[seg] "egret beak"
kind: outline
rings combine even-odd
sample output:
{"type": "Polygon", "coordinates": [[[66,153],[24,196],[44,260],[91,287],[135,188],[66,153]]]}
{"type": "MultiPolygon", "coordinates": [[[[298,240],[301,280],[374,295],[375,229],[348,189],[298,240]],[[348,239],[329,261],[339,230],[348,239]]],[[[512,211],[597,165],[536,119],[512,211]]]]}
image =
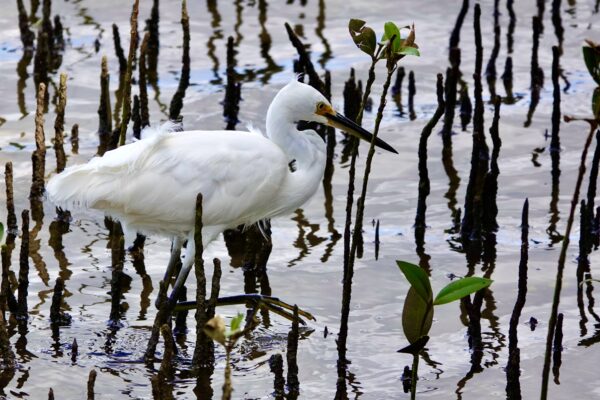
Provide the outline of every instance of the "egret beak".
{"type": "MultiPolygon", "coordinates": [[[[364,140],[370,143],[372,141],[373,135],[353,121],[338,113],[332,110],[328,113],[323,113],[323,116],[326,118],[329,125],[342,130],[354,136],[364,140]]],[[[388,151],[398,154],[396,150],[384,141],[377,137],[376,136],[374,144],[379,147],[388,151]]]]}

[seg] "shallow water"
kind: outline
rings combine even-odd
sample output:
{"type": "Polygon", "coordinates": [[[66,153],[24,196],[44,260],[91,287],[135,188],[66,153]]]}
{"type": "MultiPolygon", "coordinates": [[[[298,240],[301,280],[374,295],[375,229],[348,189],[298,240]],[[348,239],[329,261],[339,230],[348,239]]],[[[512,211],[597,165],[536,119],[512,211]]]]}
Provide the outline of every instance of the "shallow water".
{"type": "MultiPolygon", "coordinates": [[[[401,326],[401,310],[408,287],[394,260],[418,262],[413,229],[418,187],[417,149],[420,132],[435,108],[435,77],[446,70],[448,39],[462,1],[434,1],[415,3],[329,1],[286,4],[258,2],[220,2],[215,10],[203,2],[189,2],[192,72],[182,114],[186,128],[223,128],[222,108],[226,36],[233,35],[238,43],[237,70],[246,77],[242,87],[241,122],[262,128],[269,99],[291,78],[295,53],[282,24],[300,25],[319,71],[326,67],[332,74],[334,106],[343,107],[342,90],[351,66],[365,80],[368,59],[354,46],[347,33],[348,18],[359,17],[378,29],[390,18],[404,25],[414,21],[422,57],[402,60],[402,66],[416,73],[416,120],[411,121],[389,100],[380,136],[401,154],[378,153],[375,158],[365,213],[365,254],[356,264],[348,341],[351,378],[349,398],[372,399],[404,398],[400,376],[411,357],[395,352],[406,345],[401,326]],[[381,250],[377,262],[374,256],[374,229],[370,221],[380,219],[381,250]],[[260,54],[260,32],[271,35],[270,59],[260,54]]],[[[551,48],[556,42],[547,2],[539,56],[545,79],[540,101],[530,127],[523,127],[530,99],[531,16],[538,14],[534,2],[515,2],[517,21],[514,37],[514,92],[523,99],[501,108],[500,133],[503,142],[499,162],[497,257],[491,277],[494,282],[482,310],[482,335],[485,349],[480,371],[470,376],[471,358],[458,302],[437,308],[427,353],[432,361],[420,365],[419,398],[505,398],[508,322],[516,299],[520,241],[520,210],[526,197],[530,202],[530,249],[528,295],[519,326],[523,398],[538,397],[547,326],[559,248],[548,235],[551,184],[549,142],[543,135],[551,127],[552,87],[550,78],[551,48]],[[540,322],[533,332],[526,323],[532,316],[540,322]],[[545,148],[537,157],[538,167],[531,159],[535,148],[545,148]]],[[[44,204],[45,217],[30,250],[29,331],[23,338],[13,329],[12,343],[17,347],[18,372],[3,390],[7,398],[44,398],[51,386],[58,398],[83,398],[89,370],[97,369],[96,398],[151,398],[150,377],[155,373],[140,362],[155,314],[153,303],[169,254],[169,241],[159,237],[147,239],[144,266],[154,285],[150,295],[129,257],[124,270],[133,279],[124,297],[123,327],[114,333],[107,326],[110,304],[111,257],[102,215],[92,212],[76,211],[68,233],[63,236],[64,249],[56,252],[49,244],[49,226],[55,214],[52,204],[44,204]],[[61,328],[58,343],[52,339],[48,315],[55,277],[66,279],[65,308],[74,317],[71,326],[61,328]],[[75,337],[79,345],[79,357],[72,363],[69,350],[75,337]]],[[[322,190],[300,212],[273,222],[273,248],[268,265],[272,293],[315,314],[317,322],[310,322],[300,343],[298,358],[302,398],[333,398],[336,385],[336,343],[341,309],[342,241],[333,242],[325,212],[322,190]]],[[[54,2],[52,14],[60,14],[66,31],[67,46],[61,70],[68,74],[67,132],[74,123],[80,124],[80,155],[69,155],[68,165],[86,162],[96,153],[100,58],[108,54],[112,92],[117,88],[118,67],[112,43],[111,23],[119,24],[124,49],[128,47],[129,7],[117,0],[101,1],[54,2]],[[96,38],[101,42],[100,52],[93,51],[96,38]]],[[[34,148],[35,93],[31,76],[26,81],[24,108],[19,106],[16,67],[22,54],[15,5],[9,5],[0,16],[0,122],[0,162],[14,162],[17,215],[28,206],[31,152],[34,148]]],[[[551,382],[550,398],[600,398],[596,371],[598,347],[579,344],[597,334],[599,321],[588,313],[587,332],[582,333],[575,294],[577,287],[575,279],[578,227],[576,223],[566,266],[560,310],[564,315],[564,351],[559,386],[551,382]]],[[[447,198],[448,180],[441,162],[442,139],[434,133],[429,141],[429,171],[432,191],[428,198],[426,244],[434,291],[449,282],[449,274],[464,276],[468,271],[465,255],[456,249],[447,198]]],[[[574,2],[563,3],[564,52],[560,63],[571,86],[562,93],[562,114],[587,116],[593,83],[585,69],[580,49],[584,38],[597,38],[599,20],[592,1],[574,2]]],[[[273,316],[269,326],[262,325],[234,352],[234,398],[272,398],[272,378],[267,361],[272,354],[285,352],[289,322],[273,316]]],[[[150,89],[150,118],[155,123],[166,118],[160,104],[168,104],[177,86],[181,55],[180,2],[163,0],[160,6],[159,96],[150,89]]],[[[561,124],[561,168],[558,232],[563,232],[587,126],[576,122],[561,124]]],[[[461,179],[457,194],[457,207],[462,207],[470,166],[471,130],[461,132],[457,114],[453,139],[454,165],[461,179]]],[[[181,372],[175,382],[175,398],[194,398],[195,380],[185,373],[196,343],[192,316],[188,319],[190,329],[178,358],[181,372]]],[[[243,292],[243,271],[229,266],[226,250],[221,240],[206,251],[205,260],[218,256],[224,263],[221,294],[237,294],[243,292]]],[[[335,230],[343,232],[347,169],[337,156],[333,181],[335,230]]],[[[461,30],[462,72],[473,91],[474,47],[471,9],[461,30]]],[[[485,68],[493,41],[493,1],[482,2],[482,26],[485,68]]],[[[507,11],[501,3],[501,49],[496,65],[500,77],[506,56],[507,11]]],[[[49,138],[53,135],[54,110],[52,105],[46,117],[47,171],[53,171],[55,163],[49,138]]],[[[220,349],[212,385],[219,398],[225,357],[220,349]]],[[[140,22],[149,16],[151,2],[141,2],[140,22]]],[[[225,316],[235,315],[242,307],[217,310],[225,316]]],[[[492,116],[491,106],[486,103],[486,135],[492,116]]],[[[366,113],[364,125],[372,128],[374,113],[366,113]]],[[[591,253],[592,275],[598,255],[591,253]]],[[[6,221],[5,207],[0,207],[0,220],[6,221]]],[[[12,261],[14,271],[19,261],[15,250],[12,261]]],[[[407,99],[405,78],[403,90],[404,112],[407,99]]],[[[383,81],[383,69],[378,69],[378,83],[383,81]]],[[[498,77],[497,93],[505,95],[498,77]]],[[[476,265],[476,275],[483,275],[481,264],[476,265]]],[[[484,101],[490,98],[484,82],[484,101]]],[[[195,290],[191,277],[188,294],[195,290]]]]}

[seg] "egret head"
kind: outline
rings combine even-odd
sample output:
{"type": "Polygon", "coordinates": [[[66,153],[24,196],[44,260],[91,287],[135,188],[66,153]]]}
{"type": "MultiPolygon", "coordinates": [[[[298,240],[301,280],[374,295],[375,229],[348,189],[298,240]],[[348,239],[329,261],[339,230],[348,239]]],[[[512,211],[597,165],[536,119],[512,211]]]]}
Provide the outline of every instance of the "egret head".
{"type": "MultiPolygon", "coordinates": [[[[303,121],[316,122],[337,128],[366,141],[371,142],[373,135],[369,132],[357,124],[340,113],[336,112],[330,102],[318,91],[310,86],[294,80],[279,92],[276,99],[281,97],[283,107],[293,115],[296,121],[303,121]]],[[[375,138],[375,145],[391,152],[398,153],[395,149],[379,138],[375,138]]]]}

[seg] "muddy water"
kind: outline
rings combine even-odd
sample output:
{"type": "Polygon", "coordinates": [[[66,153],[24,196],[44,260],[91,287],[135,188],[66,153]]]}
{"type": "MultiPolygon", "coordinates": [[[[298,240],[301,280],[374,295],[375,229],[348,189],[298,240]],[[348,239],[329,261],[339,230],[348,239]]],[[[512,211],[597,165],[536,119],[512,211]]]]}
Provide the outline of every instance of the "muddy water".
{"type": "MultiPolygon", "coordinates": [[[[352,65],[363,80],[368,63],[347,36],[347,19],[359,16],[378,28],[389,18],[403,24],[415,22],[422,57],[404,60],[405,69],[416,71],[416,121],[407,119],[406,79],[403,90],[403,114],[389,101],[380,135],[399,150],[399,155],[380,153],[375,158],[364,221],[380,220],[381,251],[377,262],[374,256],[374,228],[365,222],[365,256],[356,265],[348,342],[351,378],[348,397],[366,399],[405,398],[400,377],[410,358],[395,351],[407,344],[401,329],[401,309],[408,286],[393,261],[400,259],[418,263],[412,227],[417,199],[417,147],[420,131],[435,108],[435,74],[446,70],[448,41],[461,1],[435,1],[400,4],[353,1],[310,1],[306,4],[275,2],[221,2],[212,8],[203,2],[190,2],[192,72],[183,113],[186,128],[223,128],[221,101],[225,76],[225,41],[230,34],[237,40],[237,71],[244,75],[240,121],[262,128],[269,99],[291,78],[295,51],[288,41],[283,22],[299,27],[319,70],[326,68],[332,72],[334,105],[342,107],[342,88],[352,65]],[[273,40],[268,54],[260,53],[260,34],[273,40]]],[[[538,14],[534,2],[515,2],[517,20],[514,38],[514,90],[521,100],[501,108],[500,133],[503,143],[499,160],[497,260],[484,268],[495,281],[482,309],[483,357],[479,367],[473,365],[458,303],[437,309],[427,353],[430,361],[420,363],[419,398],[505,398],[508,322],[516,298],[521,206],[526,197],[530,201],[530,251],[528,295],[519,326],[523,396],[534,399],[539,391],[547,324],[559,246],[549,235],[551,188],[549,141],[543,134],[551,128],[552,88],[550,79],[551,47],[556,41],[550,17],[550,4],[546,4],[539,56],[545,79],[540,101],[530,126],[524,127],[530,96],[531,16],[538,14]],[[532,316],[541,322],[533,332],[525,322],[532,316]],[[537,148],[536,164],[531,160],[537,148]]],[[[29,332],[24,336],[11,329],[19,370],[2,391],[9,398],[44,398],[51,386],[58,398],[82,398],[89,370],[97,369],[96,399],[151,398],[150,378],[154,372],[140,362],[155,314],[153,301],[169,255],[169,242],[164,238],[150,237],[145,249],[145,268],[153,287],[141,280],[142,270],[128,259],[124,271],[133,279],[124,296],[125,310],[119,331],[109,330],[111,259],[102,214],[77,211],[60,250],[49,246],[49,225],[56,214],[52,205],[46,204],[43,225],[36,227],[30,255],[29,332]],[[48,309],[56,276],[66,279],[65,309],[73,316],[72,326],[60,328],[60,338],[51,338],[48,309]],[[70,346],[75,338],[79,345],[79,356],[72,362],[70,346]]],[[[299,346],[301,398],[333,398],[336,389],[336,341],[341,303],[342,244],[334,239],[343,228],[347,167],[337,156],[333,181],[335,223],[326,220],[322,191],[295,215],[273,221],[273,251],[268,265],[273,294],[313,312],[317,318],[305,331],[299,346]]],[[[111,23],[118,23],[127,49],[129,8],[116,0],[97,2],[83,0],[53,3],[53,14],[61,14],[68,41],[61,70],[69,74],[66,125],[80,124],[80,155],[69,155],[68,164],[84,163],[96,153],[100,58],[108,54],[112,92],[117,88],[118,67],[112,42],[111,23]],[[93,49],[96,39],[101,43],[98,53],[93,49]]],[[[16,67],[22,55],[15,4],[9,4],[0,17],[0,122],[0,162],[14,162],[17,215],[29,206],[30,162],[33,147],[35,99],[32,76],[24,80],[25,89],[19,94],[16,67]]],[[[581,342],[598,334],[598,318],[586,311],[589,321],[580,324],[575,281],[578,229],[575,230],[566,268],[560,311],[564,313],[564,352],[559,385],[551,384],[551,398],[600,398],[597,382],[597,346],[581,346],[581,342]]],[[[441,162],[441,138],[434,134],[429,141],[430,194],[428,201],[425,251],[435,289],[447,284],[451,275],[467,274],[467,260],[449,231],[453,224],[447,197],[448,179],[441,162]]],[[[599,20],[592,3],[571,1],[561,7],[566,39],[561,64],[570,87],[561,79],[563,114],[587,116],[593,84],[584,67],[580,48],[584,38],[597,38],[599,20]]],[[[238,347],[233,357],[234,398],[271,398],[273,380],[267,361],[272,354],[285,351],[289,322],[273,316],[238,347]]],[[[159,92],[150,90],[152,122],[166,119],[164,112],[177,86],[181,55],[180,7],[178,1],[162,0],[160,8],[159,92]]],[[[586,127],[583,123],[562,123],[558,232],[564,229],[586,127]]],[[[457,207],[462,207],[470,167],[471,131],[462,132],[456,117],[453,161],[461,180],[457,193],[457,207]]],[[[190,316],[190,330],[180,349],[175,398],[194,398],[195,380],[186,373],[195,343],[194,324],[190,316]]],[[[219,256],[224,262],[221,294],[243,293],[243,272],[228,265],[228,255],[221,241],[208,248],[206,259],[219,256]]],[[[474,49],[471,8],[461,32],[462,71],[473,93],[474,49]]],[[[493,44],[493,1],[482,3],[482,25],[485,67],[493,44]]],[[[500,77],[506,56],[507,11],[501,3],[501,47],[497,65],[500,77]]],[[[220,349],[212,387],[220,391],[225,358],[220,349]]],[[[46,137],[53,135],[54,106],[46,116],[46,137]]],[[[141,2],[140,20],[149,17],[151,2],[141,2]]],[[[46,171],[54,170],[54,157],[49,146],[46,171]]],[[[218,312],[230,317],[243,308],[229,307],[218,312]]],[[[491,106],[486,105],[486,133],[491,120],[491,106]]],[[[366,113],[365,126],[372,126],[374,114],[366,113]]],[[[592,275],[598,255],[591,253],[592,275]]],[[[6,221],[5,206],[1,206],[0,219],[6,221]]],[[[482,275],[482,264],[477,264],[475,274],[482,275]]],[[[505,95],[499,79],[497,93],[505,95]]],[[[484,83],[484,100],[490,99],[484,83]]]]}

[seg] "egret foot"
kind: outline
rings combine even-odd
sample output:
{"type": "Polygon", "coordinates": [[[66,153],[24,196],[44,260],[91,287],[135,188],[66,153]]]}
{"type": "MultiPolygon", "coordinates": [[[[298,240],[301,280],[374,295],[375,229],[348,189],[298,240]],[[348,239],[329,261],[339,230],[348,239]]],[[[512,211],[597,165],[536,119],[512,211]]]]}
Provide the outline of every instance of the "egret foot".
{"type": "MultiPolygon", "coordinates": [[[[261,307],[294,322],[294,316],[293,314],[294,306],[284,302],[275,297],[258,294],[244,294],[242,295],[230,296],[218,298],[216,305],[219,306],[224,306],[240,304],[252,305],[255,307],[261,307]]],[[[195,301],[178,302],[175,307],[174,312],[194,309],[198,306],[195,301]]],[[[298,308],[298,315],[310,320],[316,320],[312,314],[298,308]]],[[[299,317],[298,322],[304,325],[306,324],[304,320],[299,317]]]]}

